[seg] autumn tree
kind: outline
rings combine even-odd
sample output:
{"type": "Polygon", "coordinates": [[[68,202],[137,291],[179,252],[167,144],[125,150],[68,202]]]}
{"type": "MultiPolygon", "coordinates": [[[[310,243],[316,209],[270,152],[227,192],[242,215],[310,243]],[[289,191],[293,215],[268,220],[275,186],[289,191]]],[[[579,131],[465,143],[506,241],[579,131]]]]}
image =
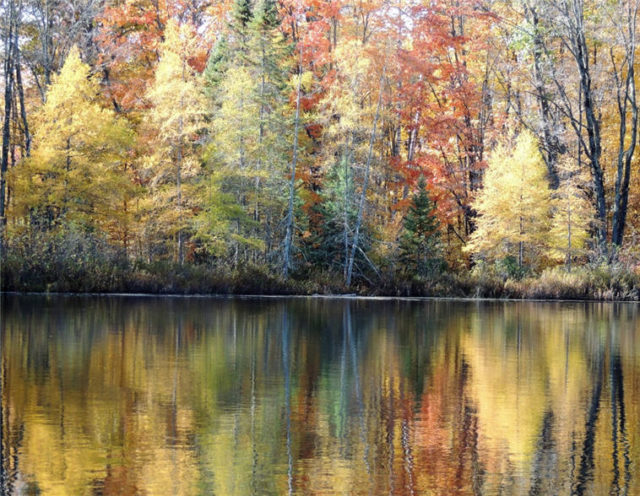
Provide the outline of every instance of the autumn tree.
{"type": "Polygon", "coordinates": [[[177,246],[175,258],[181,265],[184,260],[184,236],[192,210],[188,198],[184,198],[183,183],[198,174],[200,165],[198,150],[199,134],[203,127],[203,120],[205,112],[205,102],[202,90],[201,75],[190,65],[190,57],[196,50],[198,41],[196,37],[194,27],[187,23],[179,24],[171,19],[167,26],[154,82],[146,96],[153,105],[148,114],[155,135],[152,141],[152,152],[145,165],[151,175],[151,188],[155,197],[155,208],[162,231],[175,235],[177,246]]]}
{"type": "Polygon", "coordinates": [[[546,238],[549,230],[550,202],[551,197],[546,175],[546,167],[539,151],[537,140],[529,131],[522,131],[515,140],[512,147],[508,140],[497,146],[490,156],[484,178],[484,185],[473,205],[478,213],[477,228],[465,250],[494,259],[510,256],[517,258],[519,268],[523,266],[526,261],[534,265],[547,243],[546,238]]]}
{"type": "Polygon", "coordinates": [[[32,225],[50,229],[60,226],[74,226],[96,230],[116,218],[126,223],[126,213],[121,210],[122,198],[132,194],[132,185],[122,167],[127,149],[131,143],[131,135],[125,124],[117,118],[113,111],[102,107],[99,101],[99,83],[91,74],[89,66],[81,61],[78,49],[74,47],[70,52],[59,74],[53,76],[45,104],[35,117],[34,148],[32,155],[22,164],[12,170],[12,187],[15,193],[15,215],[28,219],[32,225]]]}
{"type": "Polygon", "coordinates": [[[210,57],[205,75],[208,81],[207,90],[211,98],[211,151],[208,167],[213,171],[225,171],[218,176],[223,193],[233,194],[252,222],[237,221],[230,226],[235,230],[233,251],[235,264],[241,255],[255,262],[275,262],[283,237],[282,220],[284,205],[285,171],[290,153],[289,137],[292,129],[290,105],[287,96],[289,89],[289,47],[279,30],[279,19],[275,2],[264,0],[253,5],[243,0],[237,0],[233,7],[229,39],[219,43],[210,57]]]}
{"type": "Polygon", "coordinates": [[[438,211],[451,251],[458,252],[475,228],[475,211],[472,206],[475,194],[482,184],[482,171],[485,165],[485,141],[492,136],[494,122],[503,115],[495,110],[494,69],[498,52],[492,51],[489,42],[494,14],[476,1],[461,2],[439,0],[431,3],[420,3],[412,10],[409,24],[405,29],[410,33],[411,43],[398,42],[396,78],[401,89],[395,98],[398,102],[396,111],[401,123],[400,135],[392,141],[404,144],[406,138],[406,150],[396,153],[395,165],[401,176],[399,183],[403,187],[396,196],[405,206],[410,184],[421,174],[425,174],[433,188],[433,196],[438,199],[438,211]]]}
{"type": "Polygon", "coordinates": [[[552,225],[550,233],[550,253],[553,258],[561,260],[566,266],[570,271],[572,263],[575,258],[585,254],[593,220],[593,210],[586,193],[589,183],[584,170],[580,170],[577,163],[568,158],[558,164],[558,171],[560,179],[559,188],[554,192],[552,225]]]}

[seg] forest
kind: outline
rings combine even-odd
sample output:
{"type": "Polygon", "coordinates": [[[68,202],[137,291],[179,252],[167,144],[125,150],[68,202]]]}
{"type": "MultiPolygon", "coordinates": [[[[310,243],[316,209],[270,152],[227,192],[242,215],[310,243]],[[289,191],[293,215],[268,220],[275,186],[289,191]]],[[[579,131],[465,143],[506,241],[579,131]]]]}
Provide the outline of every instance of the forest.
{"type": "Polygon", "coordinates": [[[2,144],[0,178],[0,269],[2,290],[24,291],[204,293],[342,293],[404,295],[640,299],[640,161],[637,143],[639,119],[635,71],[639,0],[2,0],[2,144]]]}

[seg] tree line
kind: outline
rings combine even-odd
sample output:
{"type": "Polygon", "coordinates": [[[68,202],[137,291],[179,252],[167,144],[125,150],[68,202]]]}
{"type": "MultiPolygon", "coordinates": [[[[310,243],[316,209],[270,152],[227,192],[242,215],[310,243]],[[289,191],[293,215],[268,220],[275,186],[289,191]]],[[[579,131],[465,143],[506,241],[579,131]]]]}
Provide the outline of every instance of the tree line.
{"type": "Polygon", "coordinates": [[[54,255],[67,260],[107,251],[124,263],[259,267],[282,277],[314,278],[326,273],[349,287],[355,282],[375,286],[379,280],[429,278],[445,273],[501,267],[517,279],[560,264],[567,269],[584,264],[626,262],[635,267],[638,218],[637,138],[638,118],[635,78],[637,0],[616,0],[605,4],[588,0],[438,0],[434,1],[376,0],[226,0],[221,2],[170,0],[74,0],[70,1],[8,0],[2,1],[3,105],[0,201],[3,259],[31,260],[54,255]]]}

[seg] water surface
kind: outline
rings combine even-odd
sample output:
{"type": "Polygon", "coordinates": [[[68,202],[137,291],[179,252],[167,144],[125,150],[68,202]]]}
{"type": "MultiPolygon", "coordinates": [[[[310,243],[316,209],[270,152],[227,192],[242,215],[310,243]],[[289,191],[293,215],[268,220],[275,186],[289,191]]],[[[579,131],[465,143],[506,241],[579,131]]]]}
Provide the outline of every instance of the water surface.
{"type": "Polygon", "coordinates": [[[205,298],[4,296],[1,311],[1,493],[57,495],[328,494],[414,495],[519,494],[640,494],[637,476],[640,450],[640,317],[636,304],[297,299],[223,299],[205,298]]]}

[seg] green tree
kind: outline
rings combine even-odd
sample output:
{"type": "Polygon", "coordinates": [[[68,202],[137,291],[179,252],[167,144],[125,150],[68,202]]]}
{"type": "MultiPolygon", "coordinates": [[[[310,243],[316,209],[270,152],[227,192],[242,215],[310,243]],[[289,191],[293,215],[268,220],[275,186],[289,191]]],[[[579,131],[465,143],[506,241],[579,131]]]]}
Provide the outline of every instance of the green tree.
{"type": "Polygon", "coordinates": [[[211,101],[215,102],[216,98],[216,93],[227,69],[229,64],[229,45],[224,37],[216,41],[211,51],[203,74],[205,85],[205,94],[211,101]]]}
{"type": "Polygon", "coordinates": [[[435,206],[429,196],[426,186],[426,181],[422,175],[418,182],[418,191],[413,195],[410,206],[404,219],[403,231],[400,237],[399,247],[400,261],[405,271],[423,277],[430,275],[439,270],[443,262],[441,254],[439,223],[435,213],[435,206]]]}
{"type": "Polygon", "coordinates": [[[512,149],[508,142],[498,145],[490,156],[484,178],[484,186],[473,204],[478,214],[477,227],[465,249],[473,253],[495,259],[510,257],[517,259],[518,267],[522,268],[526,260],[533,263],[542,255],[548,243],[550,216],[551,194],[546,176],[547,172],[535,138],[529,131],[523,131],[518,135],[512,149]]]}

